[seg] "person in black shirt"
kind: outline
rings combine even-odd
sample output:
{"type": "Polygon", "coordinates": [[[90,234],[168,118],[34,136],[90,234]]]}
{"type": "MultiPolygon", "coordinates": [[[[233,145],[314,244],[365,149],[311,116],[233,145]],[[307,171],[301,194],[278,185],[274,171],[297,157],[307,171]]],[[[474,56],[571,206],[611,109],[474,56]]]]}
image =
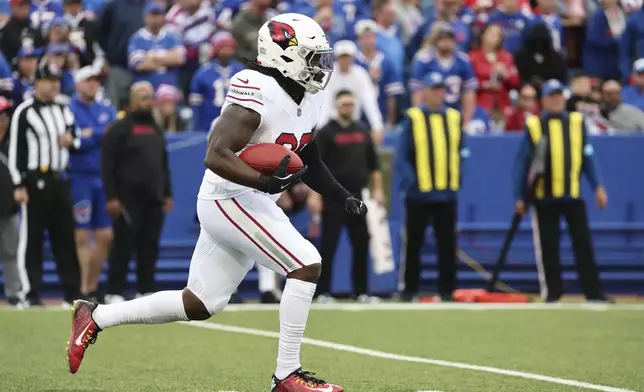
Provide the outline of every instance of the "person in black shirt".
{"type": "Polygon", "coordinates": [[[120,300],[123,295],[129,261],[133,251],[137,253],[137,273],[138,293],[145,294],[154,292],[154,276],[160,236],[165,215],[172,207],[171,185],[164,134],[152,116],[154,90],[149,82],[138,82],[133,85],[130,91],[131,110],[121,119],[113,123],[105,133],[102,146],[101,171],[108,202],[106,208],[114,220],[114,239],[109,261],[108,287],[106,301],[120,300]]]}
{"type": "Polygon", "coordinates": [[[19,242],[19,232],[18,205],[15,203],[13,193],[13,184],[10,172],[8,166],[8,159],[7,157],[8,145],[5,141],[6,132],[9,121],[9,117],[8,113],[10,109],[9,101],[5,97],[0,97],[0,262],[2,266],[4,281],[4,291],[5,297],[11,306],[16,306],[20,304],[21,276],[18,268],[17,259],[17,254],[19,242]]]}
{"type": "MultiPolygon", "coordinates": [[[[338,182],[356,197],[361,198],[363,189],[372,181],[373,197],[379,204],[384,204],[384,195],[377,153],[367,125],[352,119],[355,99],[351,92],[343,90],[337,93],[335,101],[338,115],[336,119],[332,120],[316,134],[320,156],[338,182]]],[[[324,198],[312,191],[309,200],[309,208],[313,216],[313,221],[321,221],[321,254],[323,266],[317,288],[318,302],[330,302],[334,300],[329,296],[331,289],[332,266],[337,247],[338,240],[343,227],[347,226],[353,250],[353,265],[352,274],[354,295],[360,302],[373,302],[377,298],[368,296],[368,272],[367,257],[369,237],[365,217],[350,217],[340,205],[324,198]]]]}
{"type": "Polygon", "coordinates": [[[80,67],[92,65],[98,69],[102,68],[105,62],[105,55],[98,42],[99,38],[99,27],[92,14],[84,11],[82,0],[65,0],[63,3],[65,13],[64,17],[70,28],[69,35],[69,40],[79,53],[80,67]]]}
{"type": "Polygon", "coordinates": [[[31,4],[29,0],[10,0],[11,12],[11,16],[7,22],[0,29],[0,50],[8,61],[15,58],[20,47],[42,47],[44,44],[43,38],[39,31],[32,27],[29,17],[31,4]]]}

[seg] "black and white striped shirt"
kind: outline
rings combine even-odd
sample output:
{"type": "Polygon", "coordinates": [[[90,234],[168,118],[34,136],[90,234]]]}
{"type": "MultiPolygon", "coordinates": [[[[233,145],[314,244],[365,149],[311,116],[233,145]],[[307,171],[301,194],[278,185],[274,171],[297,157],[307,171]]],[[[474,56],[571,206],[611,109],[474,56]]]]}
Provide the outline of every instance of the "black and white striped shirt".
{"type": "Polygon", "coordinates": [[[60,145],[60,137],[67,132],[74,136],[74,146],[79,147],[80,141],[74,131],[74,117],[68,105],[58,100],[52,102],[44,103],[35,99],[29,99],[17,106],[11,118],[9,134],[9,165],[14,185],[22,185],[28,172],[32,171],[51,172],[62,172],[67,168],[69,157],[69,152],[67,148],[60,145]]]}

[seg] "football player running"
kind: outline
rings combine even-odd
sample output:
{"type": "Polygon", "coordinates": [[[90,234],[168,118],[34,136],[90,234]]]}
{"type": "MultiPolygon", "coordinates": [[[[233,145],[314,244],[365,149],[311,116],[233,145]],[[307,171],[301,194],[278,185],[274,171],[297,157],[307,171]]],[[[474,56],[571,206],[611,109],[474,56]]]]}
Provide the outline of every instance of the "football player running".
{"type": "Polygon", "coordinates": [[[288,277],[279,308],[280,332],[276,371],[272,378],[271,392],[341,392],[343,388],[328,383],[303,370],[300,363],[300,348],[312,300],[321,268],[321,258],[315,247],[294,228],[284,213],[275,203],[281,193],[300,180],[314,190],[341,203],[349,214],[359,216],[367,214],[367,208],[359,199],[355,198],[335,180],[321,160],[313,133],[324,99],[321,93],[329,81],[333,68],[331,47],[321,27],[309,17],[290,13],[276,16],[263,25],[258,34],[258,55],[256,61],[249,61],[246,69],[233,76],[221,115],[213,124],[205,160],[206,171],[198,196],[197,207],[201,230],[191,261],[187,287],[180,291],[165,291],[119,304],[101,305],[81,300],[75,302],[68,354],[70,373],[77,373],[89,344],[95,343],[99,332],[111,327],[126,324],[157,324],[177,321],[204,320],[222,311],[230,298],[255,261],[288,277]],[[298,153],[306,167],[294,174],[287,174],[288,157],[284,159],[271,176],[261,174],[240,159],[237,155],[247,147],[259,143],[276,143],[287,147],[298,153]]]}

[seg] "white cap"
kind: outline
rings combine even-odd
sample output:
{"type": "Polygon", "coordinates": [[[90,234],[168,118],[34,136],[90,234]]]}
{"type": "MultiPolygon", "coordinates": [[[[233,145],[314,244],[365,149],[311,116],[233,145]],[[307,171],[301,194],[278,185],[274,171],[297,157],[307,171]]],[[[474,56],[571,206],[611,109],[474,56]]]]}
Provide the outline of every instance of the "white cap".
{"type": "Polygon", "coordinates": [[[82,68],[81,68],[75,72],[74,77],[74,82],[77,83],[82,82],[80,81],[85,81],[91,78],[99,77],[101,73],[99,70],[92,66],[86,66],[82,68]]]}
{"type": "Polygon", "coordinates": [[[639,58],[641,59],[636,60],[633,65],[633,71],[637,73],[641,73],[644,72],[644,58],[639,58]]]}
{"type": "Polygon", "coordinates": [[[362,35],[363,33],[368,32],[376,33],[377,31],[377,24],[375,21],[368,19],[364,19],[359,21],[355,24],[355,33],[358,37],[362,35]]]}
{"type": "Polygon", "coordinates": [[[336,42],[333,48],[333,54],[337,57],[344,55],[348,55],[355,56],[357,52],[357,48],[354,42],[349,40],[343,40],[336,42]]]}

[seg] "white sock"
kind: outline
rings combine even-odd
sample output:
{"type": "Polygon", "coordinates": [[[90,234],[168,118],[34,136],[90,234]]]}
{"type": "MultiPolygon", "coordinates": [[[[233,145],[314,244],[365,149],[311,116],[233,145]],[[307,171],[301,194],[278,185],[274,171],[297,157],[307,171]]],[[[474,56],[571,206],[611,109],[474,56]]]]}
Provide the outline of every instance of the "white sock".
{"type": "Polygon", "coordinates": [[[269,292],[276,290],[277,286],[276,273],[270,269],[258,264],[257,267],[258,277],[258,281],[259,289],[260,293],[269,292]]]}
{"type": "Polygon", "coordinates": [[[183,295],[181,290],[174,291],[163,291],[129,301],[107,305],[99,305],[94,311],[92,316],[97,325],[102,329],[108,328],[123,324],[157,324],[188,320],[183,303],[183,295]]]}
{"type": "Polygon", "coordinates": [[[279,313],[280,323],[280,331],[277,364],[275,375],[279,380],[283,380],[294,371],[301,367],[300,360],[300,350],[309,312],[311,305],[312,299],[316,289],[316,284],[294,279],[287,279],[281,300],[279,313]]]}

